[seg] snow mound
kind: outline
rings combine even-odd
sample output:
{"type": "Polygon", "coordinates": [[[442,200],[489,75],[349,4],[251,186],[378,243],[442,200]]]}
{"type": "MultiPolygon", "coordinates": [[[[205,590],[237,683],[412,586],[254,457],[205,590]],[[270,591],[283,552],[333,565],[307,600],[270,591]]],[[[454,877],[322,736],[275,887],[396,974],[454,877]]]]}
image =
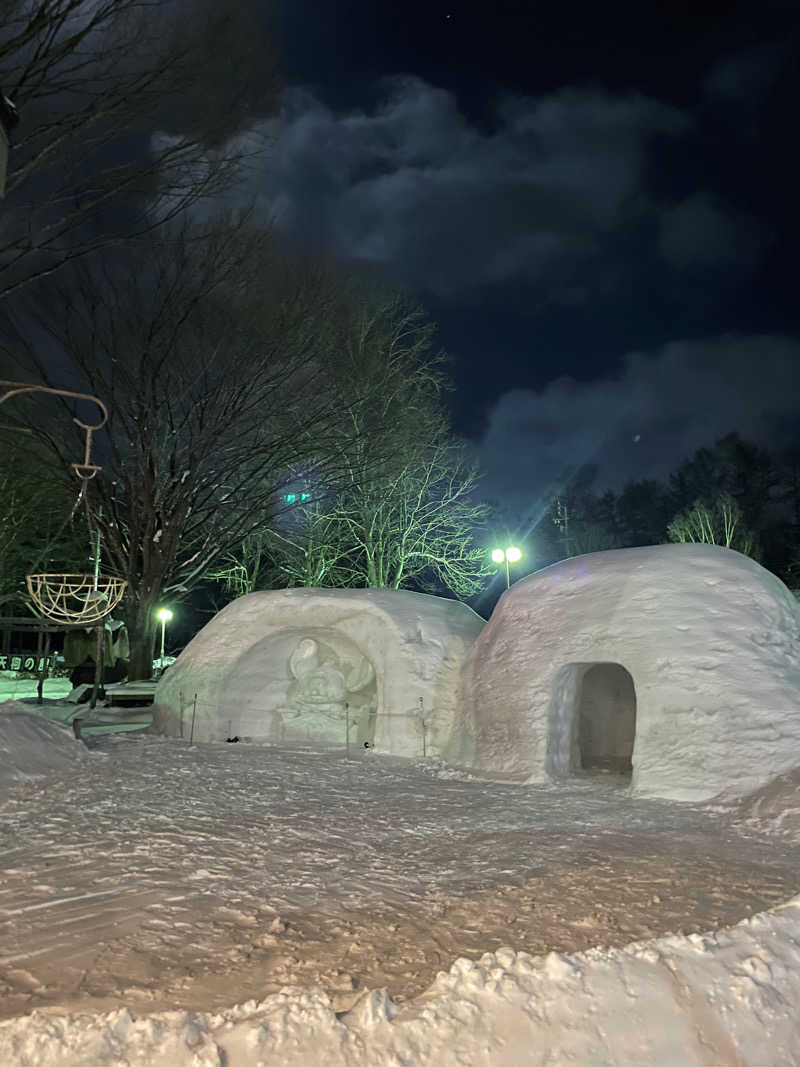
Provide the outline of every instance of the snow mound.
{"type": "Polygon", "coordinates": [[[593,765],[627,766],[634,794],[694,802],[742,797],[800,763],[800,619],[795,599],[781,581],[748,557],[715,545],[677,544],[601,552],[565,560],[519,581],[505,593],[473,648],[464,676],[462,747],[449,753],[451,760],[486,774],[536,782],[578,773],[593,765]]]}
{"type": "Polygon", "coordinates": [[[613,950],[596,949],[571,956],[554,953],[539,958],[504,947],[475,961],[459,959],[420,997],[401,1008],[381,990],[367,991],[349,1012],[337,1016],[321,989],[291,989],[214,1014],[174,1012],[135,1017],[126,1009],[101,1015],[40,1013],[0,1023],[0,1062],[13,1067],[85,1067],[249,1067],[277,1063],[285,1067],[373,1067],[378,1064],[404,1064],[408,1067],[520,1067],[615,1067],[623,1063],[663,1067],[717,1067],[737,1063],[755,1067],[800,1065],[800,1017],[794,1007],[800,1000],[800,897],[712,936],[669,937],[613,950]]]}
{"type": "Polygon", "coordinates": [[[747,825],[751,825],[755,828],[800,843],[800,767],[784,775],[781,775],[760,789],[741,799],[735,809],[739,818],[747,825]]]}
{"type": "Polygon", "coordinates": [[[225,740],[229,735],[277,744],[318,743],[374,747],[377,752],[408,757],[435,755],[450,744],[460,716],[458,699],[463,661],[485,622],[461,602],[402,590],[297,588],[248,594],[227,605],[194,638],[165,673],[156,690],[154,727],[167,735],[202,741],[225,740]]]}
{"type": "Polygon", "coordinates": [[[74,738],[72,730],[31,711],[23,703],[11,701],[0,704],[0,793],[13,784],[28,779],[78,768],[89,756],[85,746],[74,738]]]}

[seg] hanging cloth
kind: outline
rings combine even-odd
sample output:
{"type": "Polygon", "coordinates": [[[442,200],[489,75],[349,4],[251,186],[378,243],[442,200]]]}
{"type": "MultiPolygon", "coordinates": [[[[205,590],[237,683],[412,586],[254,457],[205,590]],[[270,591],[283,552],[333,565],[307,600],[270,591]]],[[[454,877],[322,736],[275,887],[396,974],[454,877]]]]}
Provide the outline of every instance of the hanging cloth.
{"type": "MultiPolygon", "coordinates": [[[[68,631],[65,637],[64,652],[65,666],[71,669],[79,666],[88,660],[95,661],[97,642],[95,628],[89,629],[73,629],[68,631]]],[[[111,631],[105,626],[104,659],[107,664],[115,663],[111,631]]]]}

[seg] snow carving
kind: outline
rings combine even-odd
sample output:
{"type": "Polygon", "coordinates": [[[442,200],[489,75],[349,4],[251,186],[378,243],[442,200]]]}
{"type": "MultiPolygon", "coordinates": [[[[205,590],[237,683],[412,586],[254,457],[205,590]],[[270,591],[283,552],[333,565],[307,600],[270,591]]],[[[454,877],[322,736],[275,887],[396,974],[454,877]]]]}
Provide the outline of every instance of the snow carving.
{"type": "Polygon", "coordinates": [[[232,736],[278,744],[370,745],[378,753],[415,758],[431,756],[490,777],[532,783],[577,775],[609,775],[637,795],[696,802],[745,796],[798,766],[800,747],[800,620],[796,601],[779,579],[742,554],[713,545],[671,544],[594,553],[562,561],[518,581],[501,598],[487,624],[465,605],[433,596],[394,590],[294,589],[254,593],[232,602],[193,639],[159,684],[156,696],[155,729],[188,739],[191,720],[195,741],[217,740],[232,736]]]}
{"type": "Polygon", "coordinates": [[[370,747],[374,752],[414,758],[441,757],[466,728],[459,691],[465,657],[485,623],[472,609],[456,601],[402,590],[297,588],[253,593],[231,602],[197,634],[158,683],[153,726],[159,732],[188,739],[194,714],[194,741],[220,740],[230,736],[276,744],[320,743],[333,746],[370,747]]]}
{"type": "Polygon", "coordinates": [[[349,668],[336,657],[333,662],[321,662],[319,643],[311,638],[303,638],[290,657],[289,666],[296,683],[292,697],[292,706],[297,714],[320,714],[336,720],[344,719],[346,713],[348,695],[364,689],[375,679],[374,668],[367,657],[361,656],[357,662],[349,668]]]}

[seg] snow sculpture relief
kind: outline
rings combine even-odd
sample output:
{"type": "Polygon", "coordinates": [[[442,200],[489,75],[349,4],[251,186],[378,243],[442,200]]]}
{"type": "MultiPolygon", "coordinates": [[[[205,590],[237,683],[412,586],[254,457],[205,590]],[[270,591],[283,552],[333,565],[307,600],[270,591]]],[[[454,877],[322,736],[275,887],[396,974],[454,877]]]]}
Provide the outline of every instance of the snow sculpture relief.
{"type": "Polygon", "coordinates": [[[346,664],[330,649],[328,662],[321,661],[319,642],[307,637],[301,640],[291,655],[289,663],[290,670],[296,682],[290,694],[291,705],[297,715],[320,715],[335,721],[343,720],[347,709],[349,696],[367,688],[375,679],[374,667],[364,655],[353,664],[346,664]]]}
{"type": "Polygon", "coordinates": [[[445,749],[465,732],[459,689],[464,658],[485,622],[463,603],[404,590],[299,588],[253,593],[234,600],[197,634],[159,683],[156,728],[171,736],[188,736],[185,702],[198,694],[193,740],[208,741],[231,737],[273,744],[369,745],[378,752],[416,758],[428,754],[444,755],[445,749]]]}

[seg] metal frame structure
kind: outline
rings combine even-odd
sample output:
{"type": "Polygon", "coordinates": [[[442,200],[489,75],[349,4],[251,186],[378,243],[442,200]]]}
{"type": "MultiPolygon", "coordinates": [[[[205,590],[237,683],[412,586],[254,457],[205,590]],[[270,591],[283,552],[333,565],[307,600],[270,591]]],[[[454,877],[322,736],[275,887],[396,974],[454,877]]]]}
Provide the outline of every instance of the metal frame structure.
{"type": "MultiPolygon", "coordinates": [[[[104,619],[121,600],[127,584],[123,579],[100,577],[99,572],[99,532],[96,552],[94,575],[56,574],[26,574],[26,584],[33,604],[42,615],[62,625],[77,624],[94,627],[97,635],[96,670],[90,707],[94,709],[103,676],[103,651],[104,619]]],[[[98,423],[87,423],[73,415],[73,421],[85,432],[83,463],[74,463],[70,466],[83,483],[76,505],[85,494],[87,484],[102,468],[91,461],[92,434],[104,427],[108,420],[108,409],[100,399],[91,394],[16,381],[0,379],[0,405],[15,396],[40,393],[91,402],[99,408],[101,417],[98,423]]],[[[91,523],[87,503],[87,521],[91,535],[91,523]]],[[[41,679],[38,696],[41,701],[41,679]]]]}
{"type": "MultiPolygon", "coordinates": [[[[108,420],[108,410],[105,404],[94,395],[15,381],[0,379],[0,388],[6,388],[0,397],[0,406],[14,396],[30,393],[42,393],[75,399],[85,400],[97,405],[102,415],[100,422],[93,424],[86,423],[73,415],[73,421],[85,432],[84,463],[74,463],[70,465],[82,480],[87,481],[95,476],[102,467],[91,463],[91,446],[93,433],[105,426],[108,420]]],[[[23,428],[18,428],[23,432],[32,432],[23,428]]]]}

